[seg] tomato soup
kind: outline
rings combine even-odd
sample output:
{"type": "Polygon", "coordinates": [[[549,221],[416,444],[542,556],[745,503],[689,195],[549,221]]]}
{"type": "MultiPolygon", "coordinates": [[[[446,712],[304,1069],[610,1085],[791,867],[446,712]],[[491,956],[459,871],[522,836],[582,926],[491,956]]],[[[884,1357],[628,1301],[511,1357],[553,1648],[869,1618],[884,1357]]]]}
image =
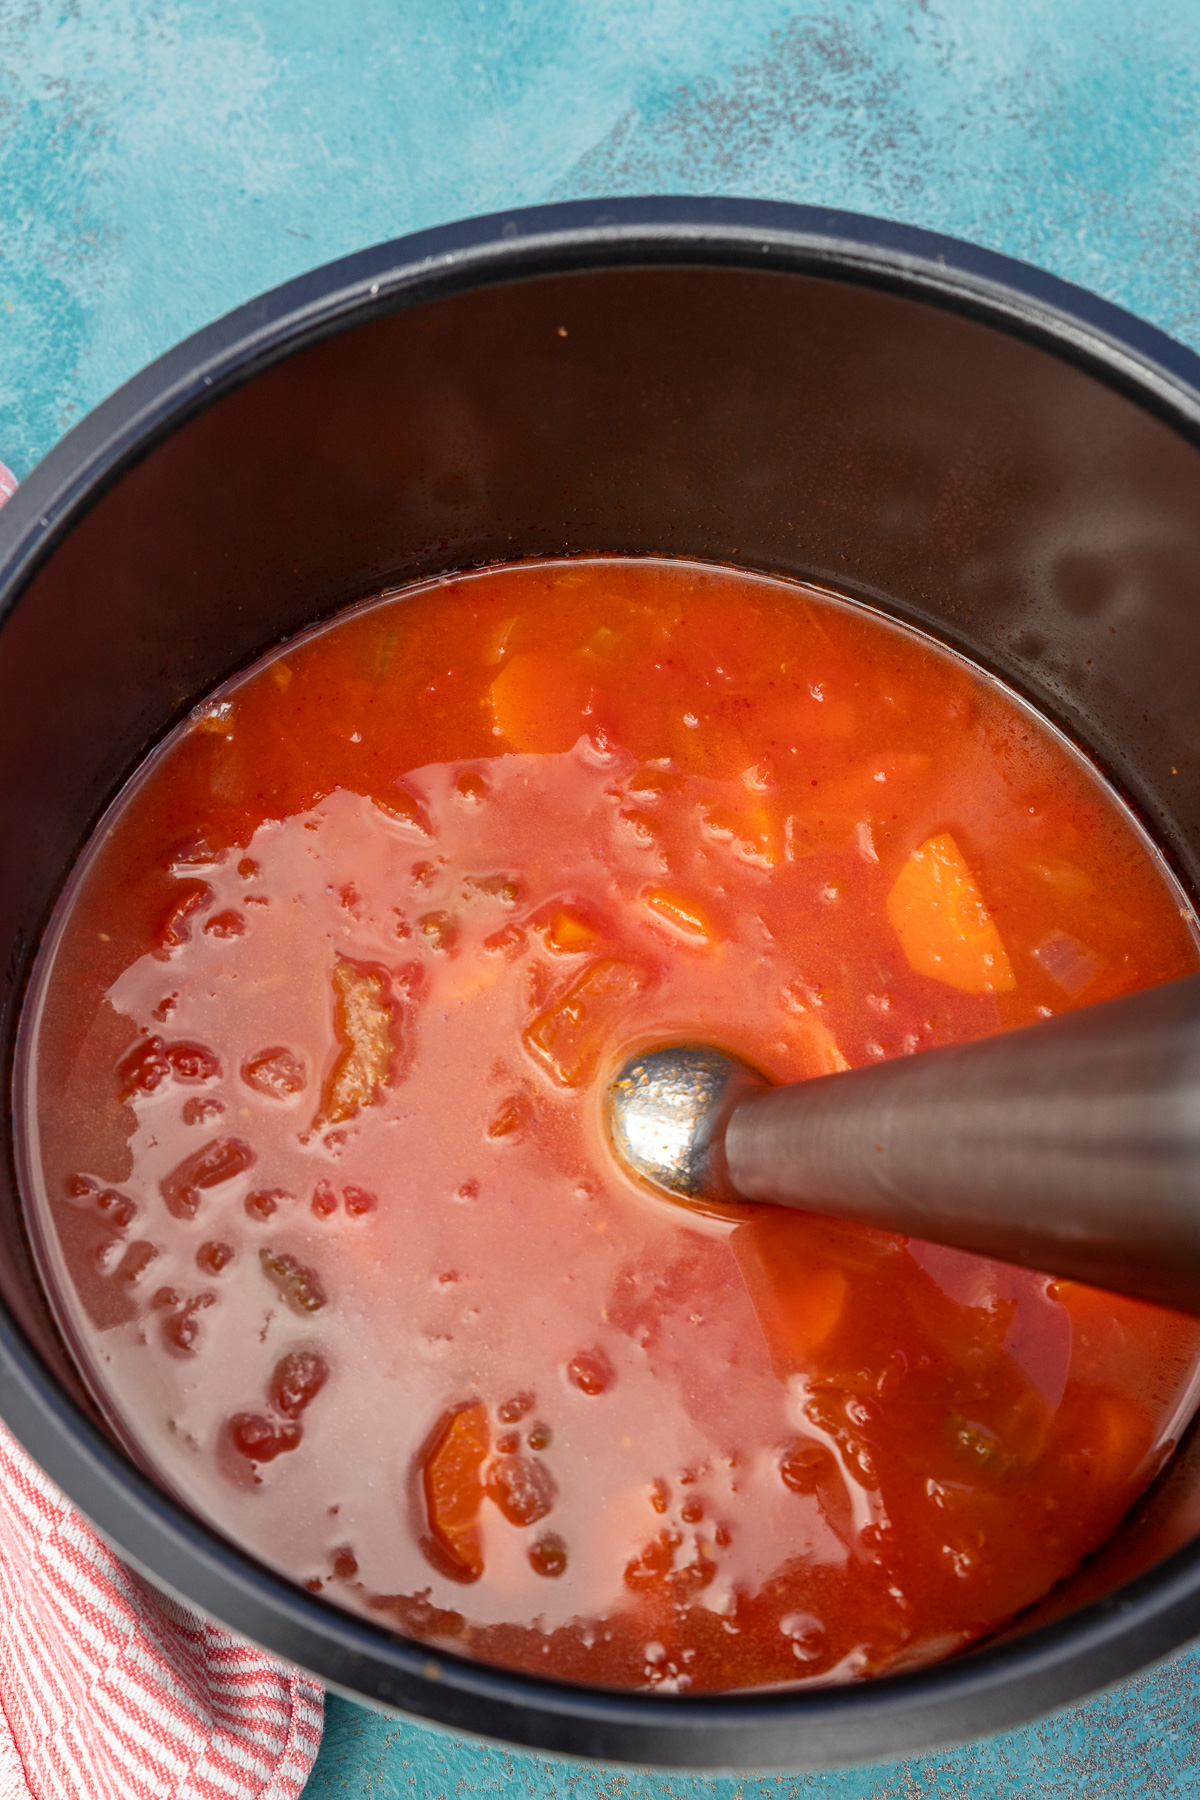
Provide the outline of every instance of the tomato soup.
{"type": "Polygon", "coordinates": [[[1200,1324],[1141,1304],[901,1237],[762,1206],[697,1211],[643,1189],[616,1165],[601,1124],[604,1084],[621,1059],[655,1042],[708,1039],[787,1082],[994,1033],[1200,967],[1192,911],[1151,842],[1085,759],[1018,698],[947,650],[860,605],[797,584],[678,560],[587,559],[519,563],[383,595],[280,647],[196,708],[132,779],[82,855],[44,945],[23,1028],[21,1159],[35,1244],[62,1326],[98,1401],[133,1454],[188,1506],[276,1569],[340,1605],[454,1652],[573,1681],[680,1691],[847,1680],[930,1661],[974,1640],[1037,1598],[1103,1540],[1170,1451],[1195,1404],[1200,1324]]]}

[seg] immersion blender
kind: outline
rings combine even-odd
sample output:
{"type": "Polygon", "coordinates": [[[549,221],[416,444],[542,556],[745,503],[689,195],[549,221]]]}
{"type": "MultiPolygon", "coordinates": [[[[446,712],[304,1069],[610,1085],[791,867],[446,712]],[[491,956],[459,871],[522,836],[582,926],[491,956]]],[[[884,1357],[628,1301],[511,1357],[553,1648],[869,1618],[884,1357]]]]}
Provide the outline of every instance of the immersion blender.
{"type": "Polygon", "coordinates": [[[607,1123],[618,1158],[637,1175],[676,1196],[767,1202],[834,1216],[937,1242],[1200,1315],[1200,973],[970,1044],[934,1049],[883,1063],[774,1088],[740,1059],[704,1044],[677,1043],[630,1058],[612,1079],[606,1094],[607,1123]]]}

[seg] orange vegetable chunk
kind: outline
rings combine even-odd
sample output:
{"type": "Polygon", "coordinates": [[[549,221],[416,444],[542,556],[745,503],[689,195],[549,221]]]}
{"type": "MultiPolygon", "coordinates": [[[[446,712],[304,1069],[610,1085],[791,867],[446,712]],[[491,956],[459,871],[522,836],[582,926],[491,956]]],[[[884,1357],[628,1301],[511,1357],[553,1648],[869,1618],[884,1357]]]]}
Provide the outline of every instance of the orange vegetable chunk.
{"type": "Polygon", "coordinates": [[[661,888],[651,890],[643,895],[643,904],[655,922],[665,926],[684,941],[696,945],[707,944],[713,935],[710,923],[705,912],[695,900],[661,888]]]}
{"type": "Polygon", "coordinates": [[[706,833],[716,842],[729,845],[735,854],[751,864],[769,868],[777,866],[781,858],[779,836],[765,807],[757,807],[747,810],[716,806],[705,811],[704,822],[706,833]]]}
{"type": "Polygon", "coordinates": [[[424,1488],[430,1528],[442,1549],[449,1555],[459,1580],[477,1581],[484,1571],[483,1549],[477,1520],[484,1493],[482,1466],[489,1453],[490,1441],[487,1407],[481,1402],[472,1402],[453,1411],[441,1421],[424,1464],[424,1488]]]}
{"type": "Polygon", "coordinates": [[[841,1267],[814,1254],[811,1239],[796,1228],[791,1218],[766,1215],[736,1228],[729,1242],[777,1372],[782,1376],[807,1368],[840,1321],[847,1297],[847,1279],[841,1267]]]}
{"type": "Polygon", "coordinates": [[[546,924],[545,935],[548,946],[561,954],[577,954],[594,944],[598,935],[596,929],[588,919],[576,909],[567,907],[557,910],[546,924]]]}
{"type": "Polygon", "coordinates": [[[514,655],[492,682],[487,694],[494,726],[509,748],[521,752],[561,752],[570,750],[589,726],[583,710],[588,704],[590,684],[575,659],[547,651],[532,651],[514,655]]]}
{"type": "Polygon", "coordinates": [[[887,897],[887,916],[913,969],[971,995],[1010,992],[1016,983],[1005,947],[970,869],[949,832],[928,839],[912,853],[887,897]]]}
{"type": "Polygon", "coordinates": [[[534,1056],[562,1086],[576,1086],[595,1065],[604,1040],[628,1004],[646,984],[645,973],[631,965],[607,957],[587,966],[550,1007],[536,1017],[525,1031],[525,1043],[534,1056]]]}

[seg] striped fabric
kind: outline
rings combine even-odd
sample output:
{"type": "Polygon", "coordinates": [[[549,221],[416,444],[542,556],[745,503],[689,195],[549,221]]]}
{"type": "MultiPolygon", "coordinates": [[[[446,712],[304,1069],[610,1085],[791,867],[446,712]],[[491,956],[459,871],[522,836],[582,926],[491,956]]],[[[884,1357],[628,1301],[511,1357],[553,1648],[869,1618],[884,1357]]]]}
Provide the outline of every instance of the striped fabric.
{"type": "MultiPolygon", "coordinates": [[[[175,1604],[122,1564],[0,1426],[0,1800],[293,1800],[302,1792],[321,1743],[324,1693],[317,1683],[175,1604]]],[[[0,506],[17,484],[0,463],[0,506]]]]}
{"type": "Polygon", "coordinates": [[[323,1698],[319,1685],[168,1600],[122,1564],[1,1427],[0,1432],[0,1800],[248,1800],[295,1800],[304,1786],[322,1740],[323,1698]]]}

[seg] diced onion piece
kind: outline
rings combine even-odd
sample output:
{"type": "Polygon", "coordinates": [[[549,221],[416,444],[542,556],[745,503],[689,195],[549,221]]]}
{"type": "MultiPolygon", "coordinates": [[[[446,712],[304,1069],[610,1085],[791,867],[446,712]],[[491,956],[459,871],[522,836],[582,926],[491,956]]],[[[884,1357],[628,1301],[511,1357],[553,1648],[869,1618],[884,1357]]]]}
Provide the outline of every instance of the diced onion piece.
{"type": "Polygon", "coordinates": [[[1091,950],[1069,934],[1060,930],[1054,930],[1033,949],[1033,957],[1050,977],[1064,992],[1073,997],[1081,992],[1091,983],[1101,966],[1101,959],[1091,950]]]}
{"type": "Polygon", "coordinates": [[[840,1049],[832,1033],[822,1021],[809,1012],[799,1016],[786,1017],[784,1027],[789,1046],[803,1062],[804,1077],[823,1075],[846,1071],[850,1065],[840,1049]]]}
{"type": "Polygon", "coordinates": [[[1016,983],[1006,949],[970,870],[950,833],[943,833],[928,839],[911,854],[887,898],[887,915],[913,970],[969,994],[993,994],[1011,991],[1016,983]]]}

